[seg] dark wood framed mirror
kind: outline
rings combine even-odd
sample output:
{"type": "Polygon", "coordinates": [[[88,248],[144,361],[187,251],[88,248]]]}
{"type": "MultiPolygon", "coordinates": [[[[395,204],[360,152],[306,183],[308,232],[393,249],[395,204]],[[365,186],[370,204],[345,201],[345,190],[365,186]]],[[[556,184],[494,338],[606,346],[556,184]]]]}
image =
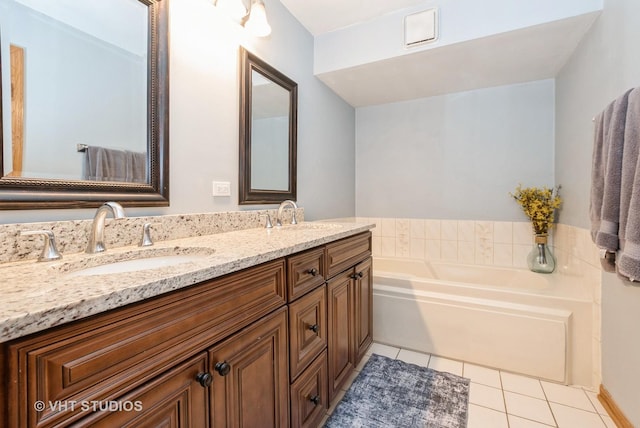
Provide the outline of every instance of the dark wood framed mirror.
{"type": "Polygon", "coordinates": [[[86,0],[71,7],[55,2],[26,3],[18,0],[8,0],[0,21],[3,37],[0,44],[0,209],[88,208],[98,206],[106,200],[114,200],[125,206],[169,206],[169,57],[168,0],[86,0]]]}
{"type": "Polygon", "coordinates": [[[239,204],[276,204],[288,199],[297,200],[297,84],[286,76],[241,46],[240,51],[240,145],[239,190],[239,204]]]}

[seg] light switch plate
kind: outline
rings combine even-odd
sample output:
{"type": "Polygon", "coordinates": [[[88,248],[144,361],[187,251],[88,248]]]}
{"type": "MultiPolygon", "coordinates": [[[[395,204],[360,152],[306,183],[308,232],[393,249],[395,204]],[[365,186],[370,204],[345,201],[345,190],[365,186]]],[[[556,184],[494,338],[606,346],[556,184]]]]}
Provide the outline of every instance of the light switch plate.
{"type": "Polygon", "coordinates": [[[231,183],[229,182],[213,181],[213,196],[231,196],[231,183]]]}

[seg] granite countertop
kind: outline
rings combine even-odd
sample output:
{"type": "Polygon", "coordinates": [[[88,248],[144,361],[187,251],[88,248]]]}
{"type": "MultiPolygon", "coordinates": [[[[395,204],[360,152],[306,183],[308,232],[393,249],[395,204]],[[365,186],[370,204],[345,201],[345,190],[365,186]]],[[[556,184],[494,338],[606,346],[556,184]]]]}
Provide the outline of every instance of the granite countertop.
{"type": "Polygon", "coordinates": [[[79,253],[66,255],[59,261],[38,263],[33,260],[12,263],[0,264],[0,343],[175,290],[366,231],[372,228],[372,224],[348,222],[307,222],[297,225],[290,225],[272,229],[259,228],[160,242],[145,248],[133,246],[110,249],[103,253],[94,255],[79,253]],[[115,262],[140,258],[142,252],[147,257],[156,257],[180,255],[189,256],[186,262],[158,268],[128,272],[77,276],[78,270],[115,262]]]}

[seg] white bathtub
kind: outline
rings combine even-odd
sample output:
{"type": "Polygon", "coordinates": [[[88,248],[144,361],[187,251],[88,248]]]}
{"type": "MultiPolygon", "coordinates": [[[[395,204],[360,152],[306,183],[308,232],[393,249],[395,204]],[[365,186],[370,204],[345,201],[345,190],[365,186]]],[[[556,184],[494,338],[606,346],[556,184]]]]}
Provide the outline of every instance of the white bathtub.
{"type": "Polygon", "coordinates": [[[505,268],[403,259],[374,258],[374,340],[383,343],[565,383],[592,385],[592,292],[588,286],[569,276],[555,273],[550,275],[536,274],[525,269],[505,268]]]}

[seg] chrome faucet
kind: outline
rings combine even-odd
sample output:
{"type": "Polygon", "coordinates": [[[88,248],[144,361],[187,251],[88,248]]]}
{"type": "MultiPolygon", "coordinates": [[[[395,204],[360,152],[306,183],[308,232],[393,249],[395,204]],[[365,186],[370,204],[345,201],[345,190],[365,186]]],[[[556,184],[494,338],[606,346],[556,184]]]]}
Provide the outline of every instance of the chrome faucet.
{"type": "Polygon", "coordinates": [[[108,213],[111,212],[114,218],[117,219],[125,218],[123,207],[119,204],[115,202],[106,202],[98,208],[93,220],[91,233],[89,236],[89,241],[85,252],[90,254],[104,252],[106,249],[104,242],[104,234],[105,220],[108,213]]]}
{"type": "Polygon", "coordinates": [[[284,200],[280,205],[278,209],[276,221],[276,226],[282,226],[282,215],[284,210],[287,206],[291,206],[293,210],[293,214],[291,224],[297,224],[296,215],[296,211],[298,207],[296,203],[294,201],[290,200],[284,200]]]}
{"type": "Polygon", "coordinates": [[[55,237],[53,231],[47,230],[36,230],[34,231],[21,231],[19,235],[23,236],[36,235],[40,235],[44,236],[44,246],[41,254],[38,259],[39,262],[46,261],[60,260],[62,256],[57,249],[55,237]]]}

